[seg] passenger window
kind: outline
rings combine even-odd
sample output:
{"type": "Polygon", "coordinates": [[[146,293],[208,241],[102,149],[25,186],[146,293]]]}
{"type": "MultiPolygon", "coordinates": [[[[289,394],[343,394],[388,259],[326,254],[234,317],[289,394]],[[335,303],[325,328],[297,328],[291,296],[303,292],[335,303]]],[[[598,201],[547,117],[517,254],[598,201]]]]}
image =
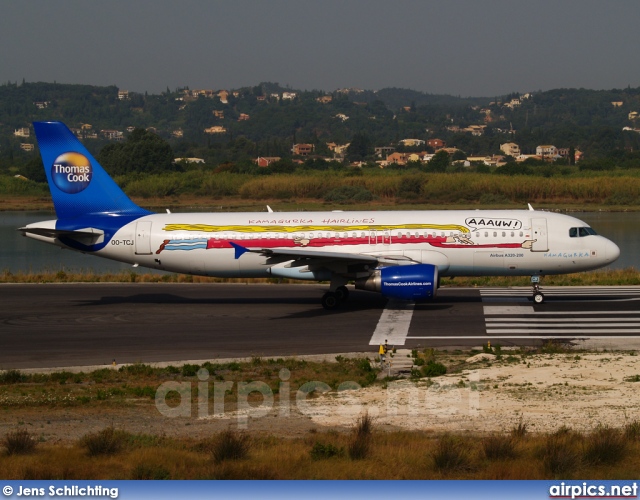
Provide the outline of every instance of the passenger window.
{"type": "Polygon", "coordinates": [[[489,233],[487,232],[485,232],[484,235],[485,238],[488,237],[489,233]]]}
{"type": "Polygon", "coordinates": [[[515,235],[516,234],[512,231],[511,233],[511,237],[514,237],[515,235]]]}
{"type": "Polygon", "coordinates": [[[520,231],[519,236],[522,237],[523,237],[523,233],[524,232],[520,231]]]}
{"type": "Polygon", "coordinates": [[[506,232],[503,231],[502,233],[502,237],[506,237],[506,232]]]}
{"type": "Polygon", "coordinates": [[[497,237],[497,232],[494,231],[493,234],[494,237],[497,237]]]}
{"type": "Polygon", "coordinates": [[[479,238],[480,236],[480,232],[476,232],[476,237],[479,238]]]}

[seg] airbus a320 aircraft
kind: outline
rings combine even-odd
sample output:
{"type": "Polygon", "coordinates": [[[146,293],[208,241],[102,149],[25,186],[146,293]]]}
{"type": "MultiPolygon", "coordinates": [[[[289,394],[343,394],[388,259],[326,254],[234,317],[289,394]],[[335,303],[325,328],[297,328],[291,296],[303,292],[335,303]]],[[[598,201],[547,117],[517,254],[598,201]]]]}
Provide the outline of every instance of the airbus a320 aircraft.
{"type": "Polygon", "coordinates": [[[427,300],[435,298],[441,276],[531,275],[534,303],[545,301],[539,287],[540,276],[591,270],[608,265],[618,258],[620,251],[616,244],[599,235],[585,223],[568,215],[530,210],[385,211],[272,213],[151,213],[132,202],[66,126],[59,122],[35,122],[34,126],[58,219],[31,224],[19,229],[25,236],[66,248],[148,268],[196,275],[226,277],[277,277],[330,282],[329,289],[321,299],[325,309],[337,308],[348,296],[347,284],[354,281],[356,289],[378,292],[390,299],[427,300]]]}

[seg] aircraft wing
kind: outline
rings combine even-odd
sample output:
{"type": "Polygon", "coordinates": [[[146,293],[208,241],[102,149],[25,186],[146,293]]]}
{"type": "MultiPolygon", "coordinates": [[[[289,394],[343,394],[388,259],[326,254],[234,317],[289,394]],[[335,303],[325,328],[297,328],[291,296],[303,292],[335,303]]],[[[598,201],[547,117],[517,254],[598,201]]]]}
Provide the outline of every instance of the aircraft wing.
{"type": "Polygon", "coordinates": [[[351,265],[356,264],[367,265],[371,268],[381,264],[392,265],[397,265],[405,263],[415,263],[410,259],[404,256],[392,255],[370,255],[359,253],[333,252],[317,251],[312,249],[296,248],[290,249],[286,248],[278,249],[251,249],[230,241],[230,243],[235,250],[235,258],[238,259],[246,252],[257,253],[268,258],[268,263],[282,262],[292,260],[304,265],[311,263],[317,265],[328,264],[332,262],[351,265]]]}

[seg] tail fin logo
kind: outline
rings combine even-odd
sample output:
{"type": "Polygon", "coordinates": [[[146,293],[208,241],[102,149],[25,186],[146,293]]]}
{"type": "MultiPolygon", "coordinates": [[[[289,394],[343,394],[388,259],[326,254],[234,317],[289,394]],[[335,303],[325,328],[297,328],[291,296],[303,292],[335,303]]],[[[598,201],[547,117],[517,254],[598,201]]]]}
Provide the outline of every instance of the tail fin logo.
{"type": "Polygon", "coordinates": [[[93,175],[93,169],[89,160],[86,156],[76,152],[68,152],[60,155],[55,159],[51,168],[51,177],[55,185],[62,191],[69,194],[75,194],[81,192],[89,186],[93,175]]]}

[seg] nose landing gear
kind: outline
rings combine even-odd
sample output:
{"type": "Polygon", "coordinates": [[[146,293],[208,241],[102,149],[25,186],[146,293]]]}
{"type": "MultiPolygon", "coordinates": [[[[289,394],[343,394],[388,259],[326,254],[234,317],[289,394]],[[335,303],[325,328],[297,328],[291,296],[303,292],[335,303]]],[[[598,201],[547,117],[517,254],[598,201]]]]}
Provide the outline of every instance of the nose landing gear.
{"type": "Polygon", "coordinates": [[[544,294],[540,290],[540,276],[535,275],[531,276],[531,280],[533,295],[533,302],[536,304],[542,304],[545,299],[544,294]]]}

